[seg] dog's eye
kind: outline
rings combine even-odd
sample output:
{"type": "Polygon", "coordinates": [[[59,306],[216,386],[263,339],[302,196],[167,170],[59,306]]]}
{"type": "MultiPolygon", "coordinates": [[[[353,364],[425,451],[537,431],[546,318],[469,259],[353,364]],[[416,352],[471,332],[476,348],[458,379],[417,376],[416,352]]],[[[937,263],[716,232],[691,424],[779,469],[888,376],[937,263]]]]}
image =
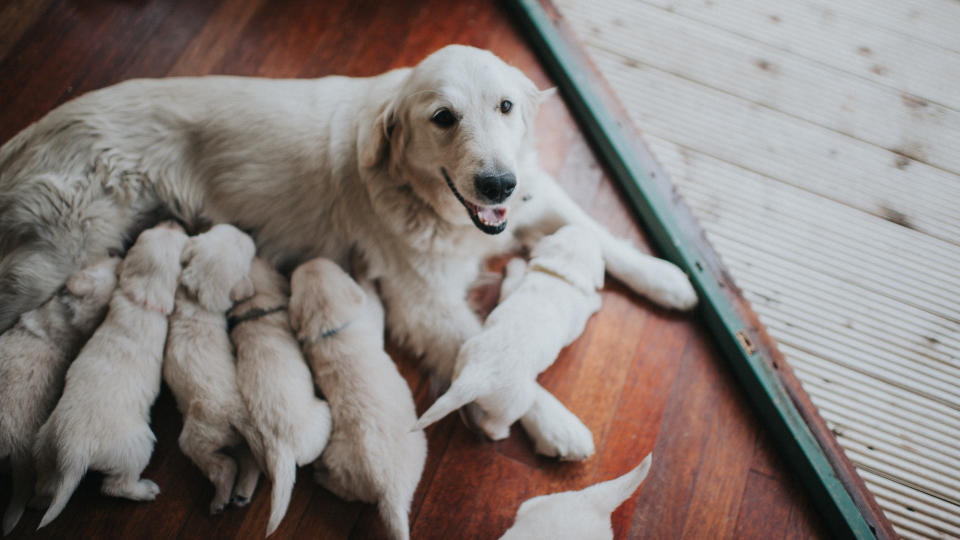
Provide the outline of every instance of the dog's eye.
{"type": "Polygon", "coordinates": [[[431,121],[438,126],[443,128],[447,128],[452,126],[456,123],[457,119],[449,109],[443,108],[437,110],[431,118],[431,121]]]}
{"type": "Polygon", "coordinates": [[[500,112],[504,114],[508,114],[512,109],[513,105],[511,101],[507,100],[503,100],[500,104],[499,108],[500,112]]]}

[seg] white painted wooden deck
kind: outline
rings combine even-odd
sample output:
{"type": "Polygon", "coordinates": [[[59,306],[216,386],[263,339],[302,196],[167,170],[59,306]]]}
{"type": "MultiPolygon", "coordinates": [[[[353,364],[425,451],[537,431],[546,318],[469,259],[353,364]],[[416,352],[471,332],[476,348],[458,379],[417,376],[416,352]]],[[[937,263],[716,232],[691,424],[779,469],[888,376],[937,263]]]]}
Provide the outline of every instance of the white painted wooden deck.
{"type": "Polygon", "coordinates": [[[953,0],[554,0],[626,107],[767,327],[899,534],[907,538],[960,538],[960,2],[953,0]]]}

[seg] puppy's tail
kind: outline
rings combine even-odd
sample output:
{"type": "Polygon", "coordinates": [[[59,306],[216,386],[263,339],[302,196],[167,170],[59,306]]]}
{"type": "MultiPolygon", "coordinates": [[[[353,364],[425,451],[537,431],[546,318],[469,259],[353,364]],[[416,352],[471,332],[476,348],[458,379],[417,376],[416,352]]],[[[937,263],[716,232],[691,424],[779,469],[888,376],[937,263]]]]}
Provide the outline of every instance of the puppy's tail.
{"type": "Polygon", "coordinates": [[[378,504],[378,509],[390,535],[393,540],[409,540],[410,535],[409,530],[408,509],[393,497],[388,495],[380,500],[378,504]]]}
{"type": "Polygon", "coordinates": [[[646,477],[649,471],[653,454],[649,454],[637,467],[622,476],[615,479],[597,484],[583,490],[588,499],[597,507],[610,514],[634,493],[646,477]]]}
{"type": "Polygon", "coordinates": [[[284,446],[277,447],[271,444],[267,450],[266,459],[266,465],[272,481],[271,496],[271,509],[267,527],[266,536],[270,536],[278,527],[285,515],[289,505],[295,481],[297,464],[291,448],[284,446]]]}
{"type": "Polygon", "coordinates": [[[453,381],[447,392],[440,396],[426,412],[421,416],[411,431],[422,430],[456,410],[475,400],[489,391],[483,379],[469,372],[469,365],[453,381]]]}
{"type": "Polygon", "coordinates": [[[79,484],[85,473],[88,465],[78,460],[61,460],[58,467],[59,480],[56,484],[51,504],[42,518],[38,527],[39,529],[44,527],[57,517],[62,511],[79,484]]]}

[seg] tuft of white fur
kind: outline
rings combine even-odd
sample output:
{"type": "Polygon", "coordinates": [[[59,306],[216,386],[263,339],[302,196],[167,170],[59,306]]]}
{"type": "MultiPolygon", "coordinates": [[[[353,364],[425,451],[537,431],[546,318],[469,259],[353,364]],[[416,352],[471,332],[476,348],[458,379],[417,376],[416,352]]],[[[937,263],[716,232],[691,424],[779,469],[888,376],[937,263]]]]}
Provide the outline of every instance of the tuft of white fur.
{"type": "Polygon", "coordinates": [[[564,492],[534,497],[522,503],[517,513],[514,524],[501,536],[501,540],[530,540],[550,538],[558,540],[613,539],[613,532],[610,521],[610,515],[637,490],[648,474],[652,459],[651,453],[637,467],[620,477],[588,487],[582,490],[564,492]]]}
{"type": "Polygon", "coordinates": [[[0,336],[0,418],[0,457],[10,456],[13,474],[12,496],[3,518],[3,535],[9,534],[17,524],[33,491],[35,479],[32,448],[37,432],[52,410],[62,390],[68,366],[86,340],[104,318],[108,301],[115,287],[118,258],[106,258],[70,276],[63,291],[35,310],[23,314],[16,325],[0,336]]]}
{"type": "Polygon", "coordinates": [[[271,489],[271,510],[267,528],[268,536],[276,530],[287,510],[295,479],[296,466],[315,461],[327,445],[331,428],[331,414],[328,404],[315,396],[311,374],[291,329],[287,308],[289,300],[288,285],[279,273],[264,259],[255,256],[249,270],[254,292],[252,297],[235,305],[230,312],[231,317],[244,317],[261,310],[272,312],[236,324],[229,334],[236,348],[237,366],[237,382],[242,398],[250,413],[250,419],[262,439],[264,465],[273,485],[271,489]]]}
{"type": "Polygon", "coordinates": [[[210,505],[211,514],[220,513],[231,499],[242,504],[250,500],[259,476],[259,469],[246,452],[238,462],[220,451],[247,441],[257,455],[262,455],[262,443],[239,392],[236,379],[236,362],[227,329],[226,312],[235,301],[246,299],[254,293],[249,276],[250,265],[255,253],[254,243],[250,237],[231,225],[216,225],[207,232],[188,239],[180,258],[184,266],[180,274],[174,310],[170,318],[163,367],[163,378],[171,390],[184,417],[179,443],[181,449],[215,486],[215,493],[210,505]]]}
{"type": "Polygon", "coordinates": [[[376,503],[391,537],[398,540],[409,538],[408,511],[426,459],[426,440],[423,431],[409,431],[416,415],[412,394],[393,362],[384,350],[384,311],[372,283],[366,280],[362,288],[333,261],[316,259],[298,266],[292,276],[291,320],[312,367],[316,382],[329,401],[334,427],[329,444],[317,464],[316,479],[333,493],[345,499],[376,503]]]}
{"type": "Polygon", "coordinates": [[[153,500],[160,491],[156,484],[139,476],[149,461],[155,439],[149,425],[149,410],[160,390],[163,349],[168,327],[167,316],[172,312],[181,252],[187,237],[177,224],[164,223],[141,234],[120,265],[117,287],[113,292],[106,316],[67,371],[63,395],[38,433],[34,449],[39,475],[38,487],[42,495],[52,495],[52,501],[40,524],[43,528],[61,512],[87,469],[92,468],[106,473],[101,490],[105,494],[137,500],[153,500]],[[106,377],[111,384],[103,385],[106,377]]]}
{"type": "Polygon", "coordinates": [[[538,399],[545,400],[546,391],[537,385],[536,376],[551,365],[561,350],[581,334],[589,317],[599,309],[601,301],[597,291],[603,284],[603,261],[593,233],[584,227],[570,225],[543,239],[533,248],[531,262],[525,267],[512,261],[508,266],[501,302],[490,314],[481,332],[465,343],[458,356],[455,376],[449,389],[422,416],[415,427],[420,429],[473,401],[479,410],[472,419],[493,439],[498,440],[508,436],[510,426],[529,412],[538,399]]]}

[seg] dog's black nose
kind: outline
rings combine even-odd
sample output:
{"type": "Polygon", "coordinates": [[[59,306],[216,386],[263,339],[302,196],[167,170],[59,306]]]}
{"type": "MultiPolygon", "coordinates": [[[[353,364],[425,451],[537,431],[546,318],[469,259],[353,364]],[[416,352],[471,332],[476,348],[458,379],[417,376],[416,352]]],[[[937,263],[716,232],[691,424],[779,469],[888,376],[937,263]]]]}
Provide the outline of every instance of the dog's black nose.
{"type": "Polygon", "coordinates": [[[477,175],[475,178],[475,187],[478,193],[487,198],[490,202],[499,203],[507,199],[512,193],[516,185],[516,176],[512,173],[508,172],[503,174],[493,175],[477,175]]]}

